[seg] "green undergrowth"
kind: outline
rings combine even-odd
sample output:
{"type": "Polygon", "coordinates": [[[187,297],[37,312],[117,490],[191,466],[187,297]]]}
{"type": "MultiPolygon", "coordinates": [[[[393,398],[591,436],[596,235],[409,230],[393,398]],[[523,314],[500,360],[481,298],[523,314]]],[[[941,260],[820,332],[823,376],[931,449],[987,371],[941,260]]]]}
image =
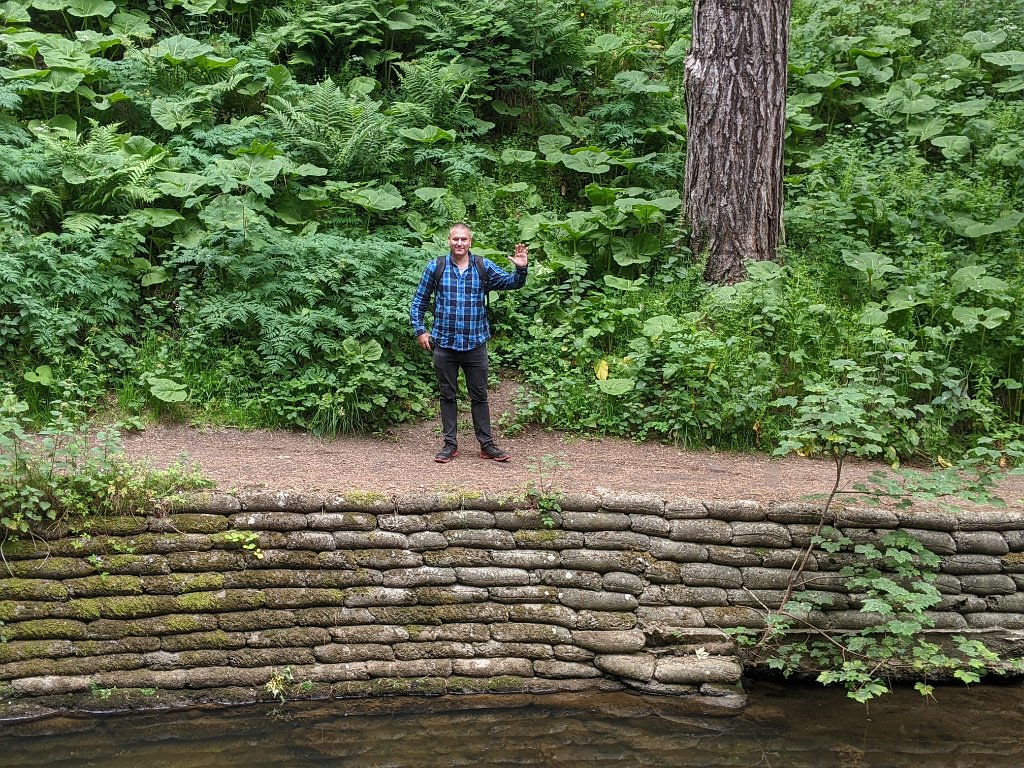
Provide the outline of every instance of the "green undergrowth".
{"type": "Polygon", "coordinates": [[[7,391],[0,397],[0,538],[6,540],[30,533],[33,527],[52,522],[62,523],[75,530],[93,516],[143,514],[153,511],[158,500],[182,491],[210,487],[197,470],[184,459],[164,469],[154,469],[146,464],[128,459],[122,451],[119,432],[112,428],[95,431],[75,424],[59,410],[54,410],[52,421],[38,428],[25,418],[29,406],[7,391]]]}
{"type": "Polygon", "coordinates": [[[1022,8],[1007,3],[906,0],[871,6],[835,1],[794,3],[790,36],[783,247],[776,262],[749,266],[749,280],[734,286],[708,286],[681,217],[686,155],[684,64],[691,40],[692,4],[684,1],[471,2],[223,3],[33,2],[11,0],[0,39],[0,378],[38,430],[51,422],[54,400],[77,404],[61,416],[76,429],[105,410],[141,425],[155,420],[305,430],[322,435],[380,431],[400,421],[433,416],[436,397],[430,361],[411,337],[406,309],[427,260],[443,252],[448,226],[462,220],[474,227],[474,250],[503,266],[516,241],[531,245],[531,269],[526,289],[495,296],[494,364],[518,371],[525,386],[518,418],[541,426],[731,450],[771,452],[824,392],[843,391],[852,426],[884,437],[881,456],[892,463],[953,461],[981,447],[1009,463],[1024,432],[1024,241],[1024,65],[1022,8]]]}

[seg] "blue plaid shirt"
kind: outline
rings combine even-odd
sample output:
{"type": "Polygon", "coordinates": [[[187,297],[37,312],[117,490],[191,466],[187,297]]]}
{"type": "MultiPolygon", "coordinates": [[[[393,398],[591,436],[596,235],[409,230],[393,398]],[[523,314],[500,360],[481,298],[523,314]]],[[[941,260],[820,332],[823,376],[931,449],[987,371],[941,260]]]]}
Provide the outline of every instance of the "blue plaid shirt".
{"type": "MultiPolygon", "coordinates": [[[[448,260],[435,292],[431,336],[435,345],[457,351],[467,351],[485,343],[491,335],[486,313],[485,294],[472,254],[465,270],[461,270],[452,262],[450,253],[444,257],[448,260]]],[[[418,336],[426,332],[425,319],[437,260],[431,260],[425,268],[411,304],[410,317],[414,335],[418,336]]],[[[521,288],[526,283],[527,269],[516,269],[511,273],[504,271],[488,259],[484,259],[484,268],[488,278],[488,290],[509,290],[521,288]]]]}

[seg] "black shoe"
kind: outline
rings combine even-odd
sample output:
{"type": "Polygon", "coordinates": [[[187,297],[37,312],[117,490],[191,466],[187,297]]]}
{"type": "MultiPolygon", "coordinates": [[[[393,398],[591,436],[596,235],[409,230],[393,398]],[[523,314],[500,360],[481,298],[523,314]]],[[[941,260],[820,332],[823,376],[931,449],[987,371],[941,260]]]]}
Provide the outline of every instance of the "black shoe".
{"type": "Polygon", "coordinates": [[[436,455],[434,460],[438,463],[447,463],[459,455],[459,451],[456,445],[446,443],[436,455]]]}
{"type": "Polygon", "coordinates": [[[480,454],[481,458],[489,459],[500,462],[508,462],[511,458],[511,454],[499,448],[493,444],[481,446],[480,454]]]}

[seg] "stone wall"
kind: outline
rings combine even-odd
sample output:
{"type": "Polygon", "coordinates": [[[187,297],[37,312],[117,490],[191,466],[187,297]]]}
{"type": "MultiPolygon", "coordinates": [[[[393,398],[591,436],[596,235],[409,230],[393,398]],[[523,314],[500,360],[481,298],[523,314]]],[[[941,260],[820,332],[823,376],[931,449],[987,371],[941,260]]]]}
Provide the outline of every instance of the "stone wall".
{"type": "MultiPolygon", "coordinates": [[[[567,495],[549,519],[516,498],[334,497],[266,493],[193,496],[158,516],[96,519],[84,534],[58,531],[4,544],[0,588],[0,717],[27,702],[53,702],[60,696],[134,706],[157,691],[183,701],[255,701],[283,694],[295,698],[491,692],[542,693],[631,689],[691,700],[695,712],[729,714],[743,708],[740,666],[724,628],[762,625],[761,604],[777,605],[795,560],[816,530],[821,510],[812,505],[703,502],[635,495],[567,495]]],[[[831,522],[856,541],[901,526],[943,558],[938,585],[945,598],[932,615],[939,631],[982,632],[1019,654],[1024,615],[1024,514],[1018,511],[979,514],[908,510],[844,509],[831,522]]],[[[837,573],[843,555],[817,556],[809,562],[816,589],[831,593],[834,609],[811,617],[833,630],[864,626],[837,573]]]]}

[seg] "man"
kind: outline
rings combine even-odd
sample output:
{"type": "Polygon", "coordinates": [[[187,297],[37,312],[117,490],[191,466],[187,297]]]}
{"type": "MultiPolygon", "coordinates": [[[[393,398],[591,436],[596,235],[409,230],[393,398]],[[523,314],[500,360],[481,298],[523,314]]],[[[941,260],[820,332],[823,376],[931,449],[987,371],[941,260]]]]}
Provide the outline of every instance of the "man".
{"type": "Polygon", "coordinates": [[[528,251],[526,244],[518,243],[509,259],[516,267],[513,273],[506,272],[487,259],[471,255],[472,233],[466,224],[456,224],[449,232],[449,252],[440,266],[435,258],[426,266],[411,304],[410,316],[414,333],[420,346],[433,354],[433,362],[439,386],[441,418],[444,444],[434,459],[439,463],[447,463],[458,455],[457,424],[457,387],[459,370],[464,371],[475,435],[480,444],[480,457],[505,463],[511,455],[496,446],[491,431],[487,393],[488,367],[489,363],[486,344],[491,334],[486,312],[486,293],[491,290],[508,290],[521,288],[527,279],[528,251]],[[434,298],[432,331],[427,332],[424,319],[431,293],[434,298]]]}

